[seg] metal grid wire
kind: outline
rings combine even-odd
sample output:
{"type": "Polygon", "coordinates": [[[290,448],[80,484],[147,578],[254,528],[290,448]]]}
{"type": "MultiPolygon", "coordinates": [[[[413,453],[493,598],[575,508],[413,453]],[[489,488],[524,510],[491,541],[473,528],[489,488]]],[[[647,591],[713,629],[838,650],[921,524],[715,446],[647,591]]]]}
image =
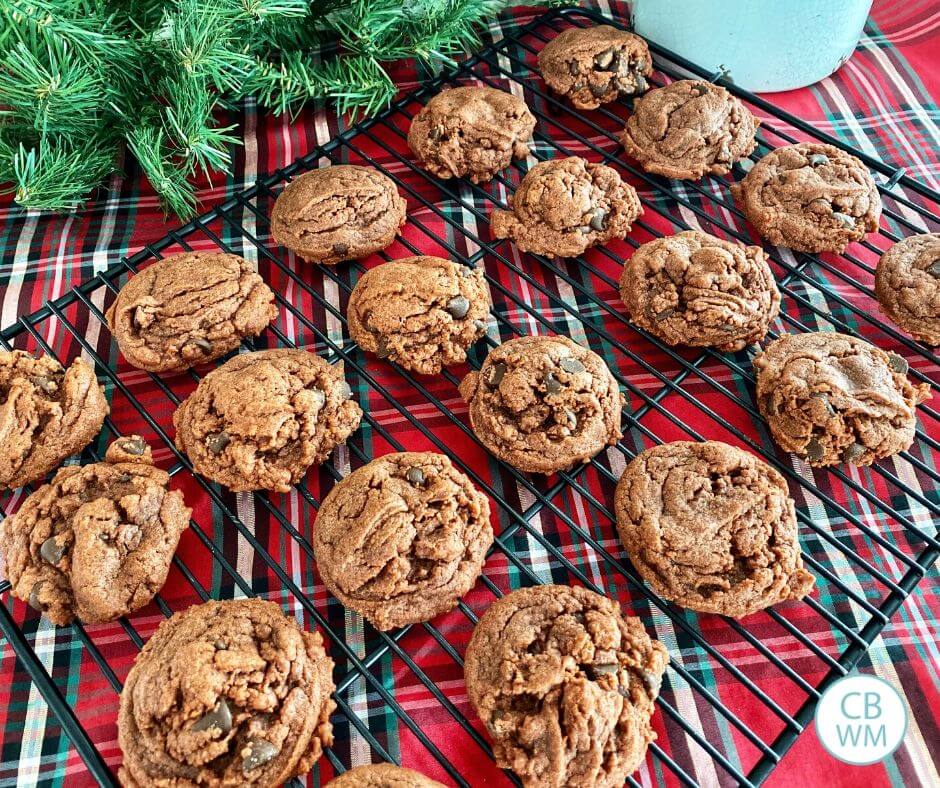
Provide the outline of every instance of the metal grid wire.
{"type": "MultiPolygon", "coordinates": [[[[622,261],[644,240],[693,226],[746,243],[755,240],[730,198],[725,177],[681,184],[645,174],[621,156],[617,142],[630,102],[580,115],[548,93],[538,77],[534,55],[564,27],[603,21],[591,11],[571,10],[548,13],[337,138],[2,332],[1,346],[40,350],[67,360],[80,351],[95,364],[113,404],[101,438],[83,459],[96,460],[113,437],[133,431],[147,436],[194,507],[194,517],[156,604],[164,617],[200,599],[259,595],[279,601],[304,624],[323,630],[336,665],[336,741],[309,779],[322,779],[364,760],[404,761],[463,786],[468,763],[488,779],[519,782],[479,759],[493,754],[463,694],[461,653],[480,612],[510,588],[542,582],[574,582],[615,597],[669,647],[672,660],[653,719],[661,738],[650,747],[650,779],[663,785],[760,784],[804,729],[825,686],[852,668],[939,554],[933,523],[940,513],[935,409],[920,406],[920,428],[911,449],[870,469],[812,469],[775,449],[754,406],[750,351],[734,354],[671,348],[627,322],[615,297],[622,261]],[[247,349],[275,346],[306,347],[343,366],[365,413],[361,431],[289,495],[231,494],[195,476],[167,433],[171,411],[199,380],[197,373],[164,379],[128,368],[117,358],[102,312],[131,272],[171,251],[222,248],[252,259],[275,290],[281,317],[247,349]],[[460,416],[455,373],[428,380],[362,354],[346,333],[343,307],[354,282],[370,263],[408,254],[439,254],[484,269],[494,298],[493,319],[485,345],[471,353],[471,368],[498,342],[526,333],[567,333],[604,356],[627,395],[623,441],[582,468],[545,479],[528,477],[485,454],[460,416]],[[662,600],[640,581],[618,546],[611,508],[612,492],[621,469],[640,449],[667,439],[723,439],[751,449],[786,476],[797,504],[804,561],[819,581],[809,598],[738,621],[692,614],[662,600]],[[374,456],[404,448],[445,452],[490,497],[498,517],[497,536],[479,584],[453,612],[418,626],[380,634],[327,596],[316,574],[308,532],[319,502],[334,482],[374,456]],[[521,256],[511,244],[490,239],[486,223],[535,160],[578,154],[613,165],[638,187],[646,212],[627,239],[568,262],[521,256]],[[409,203],[408,228],[391,249],[372,260],[331,269],[298,264],[270,241],[269,210],[281,185],[307,169],[338,162],[370,164],[392,176],[409,203]],[[414,165],[403,140],[415,111],[444,86],[469,82],[509,89],[524,97],[538,118],[533,155],[484,186],[435,180],[414,165]],[[455,454],[454,440],[474,447],[455,454]]],[[[837,141],[825,138],[861,157],[880,178],[885,207],[881,231],[839,258],[768,249],[785,302],[775,331],[835,330],[855,334],[906,355],[913,377],[937,388],[938,357],[882,320],[871,305],[873,262],[890,243],[913,232],[937,231],[940,196],[903,174],[837,141]]],[[[142,615],[108,625],[51,629],[1,584],[0,628],[94,779],[112,785],[119,752],[101,707],[115,707],[122,676],[162,616],[142,615]],[[87,653],[76,685],[65,686],[55,654],[87,653]],[[87,692],[94,708],[75,702],[87,692]]],[[[763,118],[755,160],[775,146],[821,135],[810,126],[654,45],[657,85],[689,73],[721,82],[763,118]]],[[[25,493],[6,496],[3,512],[15,511],[25,493]]]]}

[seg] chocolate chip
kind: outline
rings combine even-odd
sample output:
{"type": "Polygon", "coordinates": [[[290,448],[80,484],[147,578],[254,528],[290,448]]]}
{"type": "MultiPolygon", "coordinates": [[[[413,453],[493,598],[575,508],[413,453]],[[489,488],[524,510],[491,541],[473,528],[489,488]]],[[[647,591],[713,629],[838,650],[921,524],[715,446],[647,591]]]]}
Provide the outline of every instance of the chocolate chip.
{"type": "Polygon", "coordinates": [[[335,382],[333,389],[334,395],[343,400],[348,400],[352,398],[353,394],[352,388],[350,386],[345,380],[335,382]]]}
{"type": "Polygon", "coordinates": [[[498,386],[505,374],[507,369],[505,364],[501,363],[495,363],[489,368],[488,373],[487,381],[490,386],[498,386]]]}
{"type": "Polygon", "coordinates": [[[206,442],[208,450],[215,454],[220,454],[231,441],[230,435],[224,430],[217,433],[211,433],[207,435],[206,442]]]}
{"type": "Polygon", "coordinates": [[[573,86],[573,90],[578,91],[584,88],[584,83],[580,81],[576,82],[573,86]]]}
{"type": "Polygon", "coordinates": [[[930,266],[926,269],[927,273],[933,277],[940,279],[940,257],[932,262],[930,266]]]}
{"type": "Polygon", "coordinates": [[[592,228],[588,225],[584,226],[580,226],[578,229],[579,232],[586,235],[592,232],[592,228]]]}
{"type": "Polygon", "coordinates": [[[567,422],[567,425],[571,431],[572,430],[576,429],[578,422],[577,415],[571,409],[566,409],[565,414],[567,422]]]}
{"type": "Polygon", "coordinates": [[[580,73],[580,69],[579,64],[575,61],[570,61],[568,65],[568,70],[570,75],[576,76],[580,73]]]}
{"type": "Polygon", "coordinates": [[[58,385],[55,381],[48,377],[42,376],[35,376],[30,378],[31,382],[45,393],[50,395],[58,392],[58,385]]]}
{"type": "Polygon", "coordinates": [[[849,215],[838,211],[833,211],[833,217],[847,228],[850,229],[855,229],[855,218],[849,215]]]}
{"type": "Polygon", "coordinates": [[[828,395],[821,392],[817,392],[810,395],[813,398],[821,400],[827,412],[830,416],[834,416],[837,413],[831,404],[828,395]]]}
{"type": "Polygon", "coordinates": [[[201,350],[206,354],[211,353],[213,349],[212,343],[204,338],[195,338],[190,340],[191,343],[201,350]]]}
{"type": "Polygon", "coordinates": [[[450,299],[446,306],[446,311],[455,319],[461,319],[466,316],[470,308],[470,303],[468,299],[461,294],[450,299]]]}
{"type": "Polygon", "coordinates": [[[637,75],[635,79],[635,92],[642,92],[647,90],[648,86],[648,82],[643,75],[637,75]]]}
{"type": "Polygon", "coordinates": [[[484,320],[476,319],[473,321],[473,325],[477,330],[485,331],[487,327],[487,323],[484,320]]]}
{"type": "Polygon", "coordinates": [[[618,663],[604,663],[590,666],[591,673],[592,672],[595,678],[601,675],[611,675],[615,674],[619,671],[620,667],[618,663]]]}
{"type": "Polygon", "coordinates": [[[218,650],[224,650],[228,647],[227,646],[225,642],[221,640],[217,640],[216,642],[215,640],[214,647],[218,650]]]}
{"type": "Polygon", "coordinates": [[[691,86],[691,89],[694,95],[703,96],[707,94],[709,90],[707,86],[700,83],[696,83],[691,86]]]}
{"type": "Polygon", "coordinates": [[[594,58],[595,70],[607,70],[610,66],[614,58],[614,49],[608,49],[598,54],[594,58]]]}
{"type": "Polygon", "coordinates": [[[101,532],[98,536],[99,540],[106,543],[110,543],[111,537],[109,533],[105,532],[101,532]]]}
{"type": "Polygon", "coordinates": [[[903,357],[895,353],[888,353],[888,363],[890,368],[895,372],[902,375],[908,374],[909,369],[909,364],[903,357]]]}
{"type": "Polygon", "coordinates": [[[825,455],[825,449],[821,442],[816,438],[814,437],[805,445],[805,456],[811,461],[820,461],[825,455]]]}
{"type": "Polygon", "coordinates": [[[127,454],[134,456],[142,456],[146,453],[147,445],[141,437],[135,437],[124,440],[119,447],[127,454]]]}
{"type": "Polygon", "coordinates": [[[377,357],[381,359],[385,359],[389,357],[391,353],[387,341],[385,337],[378,337],[376,352],[377,357]]]}
{"type": "Polygon", "coordinates": [[[844,463],[854,463],[866,454],[867,450],[865,446],[855,442],[846,447],[843,451],[841,457],[844,463]]]}
{"type": "Polygon", "coordinates": [[[566,372],[574,374],[585,371],[585,367],[578,359],[567,357],[560,360],[559,365],[566,372]]]}
{"type": "Polygon", "coordinates": [[[590,224],[591,228],[599,232],[604,230],[606,225],[606,219],[607,213],[605,209],[598,207],[593,209],[590,224]]]}
{"type": "Polygon", "coordinates": [[[55,565],[61,560],[65,552],[64,546],[59,544],[55,537],[51,537],[43,542],[39,551],[42,559],[51,564],[55,565]]]}
{"type": "Polygon", "coordinates": [[[215,707],[192,725],[190,731],[197,732],[208,730],[214,728],[223,733],[230,731],[232,726],[232,716],[228,704],[224,698],[220,698],[215,707]]]}
{"type": "Polygon", "coordinates": [[[665,320],[675,314],[677,310],[671,307],[663,310],[655,314],[655,320],[660,321],[665,320]]]}
{"type": "Polygon", "coordinates": [[[444,131],[441,127],[435,126],[430,130],[429,135],[429,139],[436,142],[441,140],[445,136],[444,131]]]}
{"type": "Polygon", "coordinates": [[[343,243],[335,243],[332,247],[333,253],[337,255],[344,256],[349,253],[349,248],[347,244],[343,243]]]}
{"type": "Polygon", "coordinates": [[[545,379],[545,386],[547,393],[552,394],[560,392],[563,388],[560,382],[556,379],[552,373],[549,373],[545,379]]]}
{"type": "Polygon", "coordinates": [[[33,585],[27,601],[30,607],[39,612],[43,612],[45,608],[39,598],[39,594],[43,584],[41,580],[33,585]]]}
{"type": "Polygon", "coordinates": [[[590,87],[590,91],[595,98],[601,98],[609,92],[610,88],[610,83],[604,83],[600,84],[592,83],[590,87]]]}
{"type": "Polygon", "coordinates": [[[408,469],[406,473],[406,478],[412,485],[420,487],[424,485],[426,478],[423,470],[419,467],[413,466],[408,469]]]}
{"type": "Polygon", "coordinates": [[[645,59],[641,58],[636,61],[634,66],[635,70],[639,72],[644,72],[647,67],[647,63],[645,59]]]}
{"type": "Polygon", "coordinates": [[[249,751],[243,761],[243,771],[249,771],[263,765],[272,759],[278,754],[279,750],[274,744],[262,739],[251,739],[248,743],[249,751]]]}
{"type": "Polygon", "coordinates": [[[830,163],[829,159],[826,155],[817,153],[810,156],[809,161],[812,167],[816,167],[826,165],[830,163]]]}

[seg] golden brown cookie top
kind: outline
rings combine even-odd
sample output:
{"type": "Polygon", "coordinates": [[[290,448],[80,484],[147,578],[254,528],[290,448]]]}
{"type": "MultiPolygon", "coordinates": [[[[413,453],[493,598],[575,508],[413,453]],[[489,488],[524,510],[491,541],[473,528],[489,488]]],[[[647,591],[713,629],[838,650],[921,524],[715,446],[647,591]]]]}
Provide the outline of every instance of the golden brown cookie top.
{"type": "Polygon", "coordinates": [[[641,94],[649,87],[646,79],[653,71],[651,56],[646,42],[635,34],[605,25],[583,28],[570,28],[560,33],[541,50],[538,57],[538,66],[545,81],[553,90],[567,98],[579,109],[594,109],[621,96],[641,94]]]}
{"type": "Polygon", "coordinates": [[[511,160],[525,158],[529,152],[529,143],[536,121],[523,100],[510,93],[485,86],[463,86],[444,90],[433,97],[418,113],[413,120],[408,133],[408,144],[421,166],[439,178],[468,177],[473,183],[490,181],[497,172],[510,165],[511,160]]]}
{"type": "Polygon", "coordinates": [[[19,510],[0,524],[0,542],[14,596],[27,602],[54,623],[64,625],[77,618],[87,623],[110,621],[147,605],[164,583],[180,537],[189,522],[190,509],[185,506],[180,491],[168,491],[169,475],[153,466],[148,445],[137,435],[117,439],[109,448],[105,462],[60,468],[53,480],[30,495],[19,510]]]}
{"type": "Polygon", "coordinates": [[[900,241],[883,254],[878,263],[875,276],[875,289],[877,297],[884,311],[892,320],[919,340],[934,346],[940,345],[940,233],[911,236],[900,241]]]}
{"type": "Polygon", "coordinates": [[[275,240],[309,262],[332,264],[345,260],[358,259],[388,247],[405,221],[406,203],[392,180],[375,168],[352,165],[333,165],[302,174],[288,184],[277,198],[271,214],[271,231],[275,240]]]}
{"type": "Polygon", "coordinates": [[[758,122],[744,105],[724,88],[702,80],[680,80],[650,91],[635,102],[633,113],[627,122],[621,139],[626,153],[637,160],[646,171],[674,178],[695,180],[707,174],[726,175],[735,162],[749,155],[756,146],[755,135],[758,122]]]}
{"type": "Polygon", "coordinates": [[[121,290],[107,314],[108,323],[123,355],[132,366],[155,372],[177,372],[217,358],[237,348],[243,338],[258,335],[277,315],[273,293],[246,261],[236,255],[211,252],[185,252],[156,262],[133,276],[121,290]]]}
{"type": "Polygon", "coordinates": [[[826,466],[843,462],[864,466],[908,448],[912,443],[916,426],[916,405],[929,397],[929,384],[912,384],[907,377],[908,364],[900,355],[887,353],[863,340],[835,332],[811,332],[780,337],[754,358],[757,401],[761,414],[768,422],[775,440],[784,449],[801,455],[813,466],[826,466]]]}
{"type": "Polygon", "coordinates": [[[444,788],[441,784],[413,770],[386,763],[358,766],[336,777],[327,784],[327,788],[444,788]]]}
{"type": "Polygon", "coordinates": [[[668,659],[665,647],[648,636],[637,618],[624,618],[616,602],[580,587],[545,585],[515,591],[496,601],[480,618],[466,651],[465,676],[469,699],[494,741],[494,751],[498,765],[513,770],[527,787],[564,786],[571,788],[619,788],[644,759],[648,743],[656,737],[649,724],[668,659]]]}
{"type": "Polygon", "coordinates": [[[527,172],[511,199],[509,211],[495,210],[491,217],[491,232],[495,238],[511,238],[521,251],[556,257],[571,257],[579,255],[592,247],[625,237],[634,221],[644,212],[634,188],[623,181],[615,170],[605,165],[592,163],[577,156],[539,162],[527,172]]]}
{"type": "Polygon", "coordinates": [[[690,230],[650,241],[640,246],[625,264],[620,279],[621,297],[633,322],[672,345],[710,346],[725,351],[736,351],[763,338],[779,310],[780,295],[767,261],[767,254],[759,247],[736,244],[699,231],[690,230]]]}
{"type": "Polygon", "coordinates": [[[267,489],[285,492],[302,477],[311,465],[320,464],[358,427],[362,412],[343,376],[342,365],[331,365],[314,354],[298,349],[279,349],[237,355],[204,377],[195,391],[181,403],[174,415],[177,447],[188,455],[195,471],[235,491],[267,489]]]}
{"type": "Polygon", "coordinates": [[[474,269],[439,257],[419,256],[390,261],[367,271],[357,283],[350,296],[347,311],[350,336],[365,350],[391,360],[414,372],[427,375],[439,373],[443,367],[461,363],[466,359],[466,350],[485,334],[491,301],[482,268],[474,269]]]}
{"type": "Polygon", "coordinates": [[[626,468],[618,484],[614,499],[619,533],[634,566],[659,595],[695,611],[742,617],[785,600],[806,596],[814,584],[813,576],[802,568],[794,506],[784,480],[778,472],[748,452],[718,441],[696,442],[678,441],[657,446],[640,453],[626,468]]]}
{"type": "Polygon", "coordinates": [[[866,166],[857,158],[832,145],[806,142],[775,149],[759,160],[743,180],[731,186],[735,203],[764,239],[773,244],[808,252],[842,252],[849,243],[863,239],[867,233],[877,231],[882,208],[878,190],[866,166]]]}
{"type": "Polygon", "coordinates": [[[488,501],[443,453],[406,452],[384,455],[353,472],[333,488],[320,506],[312,536],[318,569],[327,587],[345,606],[363,614],[375,627],[385,630],[427,620],[454,607],[476,581],[493,538],[488,501]]]}
{"type": "Polygon", "coordinates": [[[217,788],[236,785],[272,788],[308,771],[333,739],[329,716],[336,703],[331,700],[333,663],[325,651],[320,633],[305,632],[274,603],[255,599],[200,603],[163,621],[138,656],[122,690],[117,735],[124,756],[119,778],[124,786],[195,785],[217,788]]]}
{"type": "Polygon", "coordinates": [[[98,384],[93,368],[82,359],[76,357],[66,370],[56,359],[46,355],[34,356],[22,351],[0,351],[0,436],[0,489],[20,487],[45,475],[69,456],[83,449],[99,432],[109,409],[103,388],[98,384]]]}
{"type": "Polygon", "coordinates": [[[460,384],[460,394],[468,404],[470,421],[477,438],[497,457],[520,470],[547,474],[585,462],[621,437],[621,411],[624,400],[616,381],[600,356],[565,337],[524,336],[506,342],[491,351],[478,372],[471,372],[460,384]]]}

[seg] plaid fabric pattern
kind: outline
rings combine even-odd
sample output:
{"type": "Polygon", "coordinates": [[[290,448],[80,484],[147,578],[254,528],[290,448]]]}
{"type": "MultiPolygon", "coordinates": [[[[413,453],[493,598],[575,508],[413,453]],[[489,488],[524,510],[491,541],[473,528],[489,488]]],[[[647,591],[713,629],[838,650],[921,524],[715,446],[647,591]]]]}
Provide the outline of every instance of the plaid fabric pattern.
{"type": "MultiPolygon", "coordinates": [[[[131,167],[82,211],[62,218],[23,212],[7,203],[0,210],[0,326],[12,345],[68,357],[94,354],[106,363],[98,370],[112,403],[112,417],[82,461],[98,458],[115,434],[142,433],[195,512],[159,600],[124,623],[56,629],[4,591],[0,622],[12,635],[0,649],[0,685],[10,689],[0,712],[0,785],[93,785],[96,781],[75,748],[89,746],[106,769],[120,765],[115,723],[119,687],[139,649],[166,615],[204,599],[256,594],[280,602],[303,626],[323,628],[336,666],[335,744],[305,781],[317,786],[351,765],[382,759],[400,761],[447,783],[510,784],[488,757],[487,736],[468,705],[460,661],[475,620],[499,593],[536,582],[581,583],[610,594],[668,646],[672,661],[653,722],[659,738],[633,781],[641,785],[732,785],[776,759],[772,747],[796,741],[766,782],[777,786],[826,785],[938,785],[938,590],[935,571],[915,585],[937,550],[932,508],[940,501],[935,405],[921,409],[921,435],[909,452],[868,469],[815,470],[776,449],[753,408],[749,350],[732,356],[664,347],[623,321],[616,289],[621,263],[637,244],[690,223],[722,236],[756,239],[728,204],[727,181],[715,178],[677,188],[614,163],[639,189],[647,211],[628,240],[568,262],[539,261],[489,237],[486,216],[505,200],[533,160],[571,154],[613,159],[626,105],[580,119],[549,99],[534,71],[534,53],[563,26],[588,21],[577,15],[532,27],[532,11],[505,17],[488,32],[489,55],[470,60],[454,78],[400,71],[403,90],[433,80],[415,100],[402,103],[385,121],[337,143],[346,123],[327,112],[308,113],[294,123],[244,106],[232,120],[241,123],[246,145],[234,151],[236,176],[205,185],[201,195],[210,217],[181,229],[163,222],[155,198],[131,167]],[[496,462],[471,437],[456,385],[466,368],[428,379],[410,377],[352,347],[342,320],[350,287],[379,257],[330,270],[307,267],[271,242],[267,218],[280,184],[267,187],[263,177],[305,155],[309,167],[335,162],[374,163],[396,178],[409,202],[409,224],[386,255],[439,254],[484,265],[496,305],[490,343],[522,333],[566,333],[604,356],[628,396],[624,441],[581,470],[532,480],[496,462]],[[197,384],[197,373],[158,380],[125,365],[100,317],[132,269],[173,251],[227,247],[251,260],[279,295],[280,317],[251,347],[296,344],[341,364],[368,417],[346,448],[287,495],[233,495],[197,481],[171,450],[172,410],[197,384]],[[651,599],[625,559],[611,517],[613,485],[631,455],[656,441],[703,436],[763,451],[787,475],[800,515],[801,544],[819,585],[811,598],[735,622],[695,614],[651,599]],[[498,540],[480,582],[457,609],[426,624],[382,637],[324,592],[308,546],[318,503],[336,480],[373,456],[401,449],[448,451],[492,499],[498,540]],[[541,118],[533,158],[482,188],[430,179],[412,167],[403,138],[413,113],[442,85],[483,79],[521,94],[541,118]],[[854,662],[872,640],[859,666],[900,688],[912,712],[903,746],[881,765],[854,768],[836,762],[824,753],[802,712],[824,678],[854,662]],[[85,741],[70,739],[30,678],[47,673],[85,741]],[[16,321],[84,282],[80,294],[29,322],[16,321]],[[124,270],[103,272],[133,254],[124,270]],[[15,653],[25,644],[36,660],[15,653]]],[[[927,2],[877,2],[860,48],[838,74],[809,89],[773,96],[774,103],[934,188],[939,182],[935,52],[940,14],[927,2]]],[[[938,359],[882,324],[871,294],[871,266],[890,239],[876,235],[844,257],[809,258],[774,252],[774,270],[784,289],[784,313],[773,331],[850,330],[909,358],[913,374],[937,383],[938,359]]],[[[885,230],[896,235],[940,229],[906,204],[889,198],[885,230]]],[[[765,122],[760,153],[784,142],[774,129],[805,136],[758,110],[765,122]]],[[[25,494],[19,490],[0,499],[4,513],[15,511],[25,494]]],[[[599,3],[601,12],[624,18],[624,4],[599,3]]],[[[907,191],[911,205],[938,210],[929,200],[907,191]]],[[[476,367],[487,349],[482,342],[469,361],[476,367]]]]}

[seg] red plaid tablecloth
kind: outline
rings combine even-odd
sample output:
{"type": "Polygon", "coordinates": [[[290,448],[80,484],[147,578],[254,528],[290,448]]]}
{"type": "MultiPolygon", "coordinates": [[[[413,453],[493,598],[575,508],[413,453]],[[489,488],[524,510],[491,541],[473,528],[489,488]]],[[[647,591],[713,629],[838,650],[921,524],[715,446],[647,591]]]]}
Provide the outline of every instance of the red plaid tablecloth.
{"type": "MultiPolygon", "coordinates": [[[[888,163],[905,166],[912,177],[940,188],[940,114],[935,97],[940,96],[940,7],[932,0],[877,0],[859,49],[837,74],[812,87],[772,97],[781,107],[888,163]]],[[[166,223],[152,192],[129,161],[125,177],[117,177],[78,213],[55,217],[25,212],[5,201],[0,206],[0,329],[128,255],[163,237],[175,225],[166,223]]],[[[937,576],[935,572],[922,581],[860,662],[860,669],[880,676],[902,691],[912,715],[904,745],[886,761],[869,767],[849,767],[826,755],[810,726],[768,780],[770,786],[939,786],[940,740],[935,710],[940,707],[937,576]]],[[[7,698],[0,706],[0,785],[88,785],[92,781],[6,641],[0,642],[0,684],[7,698]]],[[[268,116],[249,104],[231,118],[243,131],[245,146],[233,150],[235,173],[205,184],[199,195],[206,210],[334,137],[346,124],[329,111],[306,112],[296,119],[268,116]]],[[[81,640],[39,622],[7,594],[1,600],[25,626],[28,637],[111,766],[121,761],[114,730],[115,697],[104,678],[78,681],[89,669],[81,640]]],[[[426,692],[396,685],[401,665],[392,660],[378,669],[401,703],[431,730],[442,724],[435,702],[426,692]]],[[[685,751],[665,720],[656,719],[661,744],[704,785],[727,783],[705,755],[685,751]]],[[[473,784],[497,784],[500,776],[479,754],[446,737],[434,740],[473,784]]],[[[416,658],[464,713],[472,717],[456,673],[437,664],[410,634],[402,643],[420,650],[416,658]]],[[[440,769],[403,729],[392,734],[390,726],[382,743],[410,764],[444,780],[440,769]]],[[[118,628],[103,628],[91,633],[122,679],[135,653],[118,628]]],[[[383,709],[355,683],[349,693],[350,706],[376,730],[384,730],[383,709]]],[[[697,719],[706,738],[722,739],[722,752],[736,752],[739,734],[719,719],[697,719]]],[[[240,539],[231,539],[223,547],[242,574],[264,573],[240,539]]],[[[740,716],[762,713],[739,687],[713,687],[740,716]]],[[[425,447],[403,419],[379,413],[381,422],[407,445],[425,447]]],[[[524,9],[492,26],[487,40],[498,40],[507,31],[532,19],[534,11],[524,9]]],[[[266,531],[287,569],[308,581],[289,545],[266,531]]],[[[478,456],[459,432],[441,431],[453,451],[478,456]]],[[[356,642],[352,620],[330,601],[330,618],[356,642]]],[[[144,638],[150,635],[162,616],[150,609],[135,619],[144,638]]],[[[638,778],[645,785],[676,783],[653,768],[644,767],[638,778]]],[[[736,658],[733,643],[725,640],[719,648],[746,672],[751,653],[746,649],[736,658]]],[[[404,66],[395,73],[403,92],[419,83],[421,75],[404,66]]],[[[344,752],[348,763],[368,760],[370,751],[360,742],[344,752]]],[[[219,582],[210,567],[196,565],[196,573],[209,589],[219,582]]],[[[256,511],[239,500],[239,514],[255,528],[256,511]]],[[[451,630],[461,652],[468,632],[464,622],[451,630]]],[[[625,15],[625,3],[595,3],[605,12],[625,15]]],[[[311,582],[309,590],[317,605],[327,605],[327,594],[311,582]]],[[[45,339],[58,348],[62,340],[51,320],[45,339]]],[[[720,639],[728,633],[705,623],[701,631],[720,639]]],[[[671,698],[683,715],[697,710],[684,707],[681,692],[671,698]]],[[[198,554],[196,539],[185,538],[181,550],[198,554]]],[[[179,482],[190,496],[199,497],[199,487],[184,480],[179,482]]],[[[460,415],[462,406],[450,391],[446,403],[460,415]]],[[[617,553],[616,538],[606,532],[603,545],[617,553]]],[[[274,580],[259,589],[278,600],[274,580]]],[[[772,694],[759,671],[748,677],[772,694]]],[[[295,497],[284,497],[286,511],[300,506],[295,497]]],[[[157,452],[158,463],[170,464],[169,450],[157,452]]],[[[205,522],[213,522],[207,506],[197,501],[205,522]]],[[[710,688],[707,668],[695,675],[710,688]]],[[[171,582],[166,598],[181,600],[171,582]]],[[[515,490],[520,508],[531,502],[515,490]]],[[[538,571],[550,572],[529,554],[538,571]]]]}

